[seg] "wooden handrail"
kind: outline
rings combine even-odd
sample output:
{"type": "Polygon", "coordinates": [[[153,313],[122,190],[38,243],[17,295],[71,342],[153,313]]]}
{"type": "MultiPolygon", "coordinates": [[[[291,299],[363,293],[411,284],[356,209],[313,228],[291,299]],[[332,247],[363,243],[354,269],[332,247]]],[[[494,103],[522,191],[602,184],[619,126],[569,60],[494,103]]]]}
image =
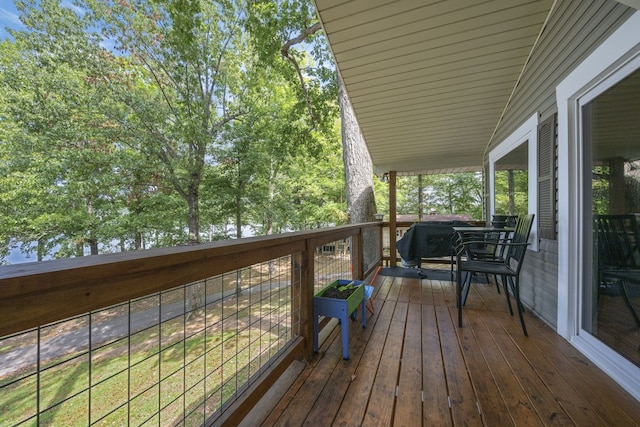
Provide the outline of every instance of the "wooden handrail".
{"type": "MultiPolygon", "coordinates": [[[[200,245],[156,249],[14,265],[0,267],[0,337],[151,294],[287,255],[299,253],[305,254],[307,259],[313,259],[312,249],[325,243],[361,234],[366,230],[382,227],[379,221],[324,229],[209,243],[200,245]]],[[[303,293],[313,292],[313,265],[302,261],[308,270],[302,274],[303,293]]]]}

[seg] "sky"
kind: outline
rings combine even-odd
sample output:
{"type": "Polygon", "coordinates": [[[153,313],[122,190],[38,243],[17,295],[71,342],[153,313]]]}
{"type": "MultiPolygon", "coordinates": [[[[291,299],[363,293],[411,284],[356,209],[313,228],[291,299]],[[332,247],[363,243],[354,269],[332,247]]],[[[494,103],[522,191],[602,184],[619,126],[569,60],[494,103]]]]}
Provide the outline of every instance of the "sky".
{"type": "Polygon", "coordinates": [[[15,7],[13,0],[0,0],[0,40],[3,40],[10,36],[6,29],[8,27],[16,29],[21,27],[22,25],[18,17],[18,13],[15,7]]]}
{"type": "MultiPolygon", "coordinates": [[[[23,26],[19,19],[19,15],[13,0],[0,0],[0,40],[4,40],[10,36],[6,28],[9,27],[13,29],[21,29],[23,26]]],[[[61,2],[62,6],[73,8],[71,1],[66,0],[61,2]]]]}

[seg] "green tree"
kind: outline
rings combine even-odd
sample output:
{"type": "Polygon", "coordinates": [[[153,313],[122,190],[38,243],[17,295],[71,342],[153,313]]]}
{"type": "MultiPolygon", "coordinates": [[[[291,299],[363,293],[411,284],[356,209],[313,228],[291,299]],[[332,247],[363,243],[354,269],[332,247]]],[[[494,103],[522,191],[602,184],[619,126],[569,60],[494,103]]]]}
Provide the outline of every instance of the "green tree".
{"type": "Polygon", "coordinates": [[[528,170],[500,170],[495,172],[495,213],[514,215],[525,215],[528,211],[528,170]]]}
{"type": "Polygon", "coordinates": [[[398,176],[396,183],[396,195],[397,213],[401,215],[417,215],[419,210],[418,202],[419,200],[418,189],[419,191],[417,176],[398,176]]]}
{"type": "Polygon", "coordinates": [[[5,228],[8,238],[24,242],[29,247],[31,241],[38,241],[39,259],[57,247],[57,256],[84,255],[85,244],[92,254],[103,251],[142,247],[144,231],[151,225],[161,228],[170,216],[154,214],[149,198],[166,198],[167,194],[159,179],[155,162],[140,150],[132,150],[129,145],[137,143],[107,113],[118,108],[116,103],[104,96],[95,74],[96,63],[88,59],[101,57],[103,52],[98,39],[89,31],[88,22],[69,8],[61,7],[57,1],[48,0],[39,3],[23,2],[18,3],[27,31],[13,31],[15,42],[3,41],[0,76],[2,88],[2,140],[6,155],[3,165],[3,197],[6,201],[5,218],[12,218],[12,227],[5,228]],[[120,241],[119,247],[112,247],[113,241],[120,241]]]}
{"type": "Polygon", "coordinates": [[[53,1],[45,1],[41,3],[50,13],[45,13],[31,4],[20,3],[25,23],[30,26],[30,32],[14,32],[15,42],[3,41],[0,81],[3,90],[2,107],[3,125],[1,138],[7,154],[4,173],[4,193],[13,218],[12,237],[25,242],[38,241],[38,260],[57,244],[71,249],[67,253],[83,255],[85,242],[89,245],[91,253],[97,253],[98,239],[105,234],[101,224],[116,213],[112,206],[114,182],[111,157],[114,146],[101,137],[96,127],[101,121],[91,101],[92,95],[81,60],[82,54],[88,55],[89,36],[77,15],[53,1]],[[72,50],[72,46],[82,46],[72,50]]]}
{"type": "Polygon", "coordinates": [[[454,173],[429,176],[424,176],[426,187],[425,203],[429,206],[433,206],[437,213],[448,214],[467,214],[476,219],[482,218],[482,179],[480,173],[454,173]]]}
{"type": "Polygon", "coordinates": [[[413,215],[418,215],[420,211],[420,204],[422,200],[422,210],[425,214],[434,211],[439,214],[466,214],[476,219],[482,218],[482,179],[480,173],[461,173],[426,175],[422,175],[422,188],[419,184],[418,176],[402,176],[397,179],[397,196],[398,214],[413,215]]]}
{"type": "Polygon", "coordinates": [[[264,60],[268,62],[277,62],[278,56],[267,54],[279,48],[281,54],[290,64],[289,78],[291,82],[298,81],[299,100],[304,100],[312,128],[324,132],[330,137],[332,122],[326,119],[333,117],[332,111],[337,105],[327,97],[334,99],[337,91],[341,122],[341,133],[343,156],[343,166],[346,188],[345,197],[349,214],[348,220],[355,223],[373,220],[376,209],[374,190],[372,165],[348,98],[341,87],[338,91],[339,84],[327,45],[321,35],[321,27],[310,4],[296,1],[283,2],[267,1],[258,1],[253,4],[249,25],[256,37],[257,43],[264,47],[261,51],[265,53],[264,60]],[[309,51],[314,59],[314,67],[303,67],[308,62],[309,51]]]}
{"type": "Polygon", "coordinates": [[[108,3],[97,0],[86,0],[79,3],[88,11],[93,26],[101,29],[104,37],[103,43],[112,44],[119,55],[106,51],[97,76],[98,81],[104,84],[105,96],[116,98],[123,107],[111,113],[132,138],[140,138],[143,149],[163,164],[162,175],[186,203],[189,241],[196,244],[200,239],[200,198],[201,184],[208,156],[216,156],[216,147],[226,126],[243,113],[245,84],[252,65],[243,35],[244,5],[242,1],[227,1],[220,3],[197,0],[160,0],[152,2],[139,1],[108,3]]]}
{"type": "Polygon", "coordinates": [[[311,4],[300,2],[213,2],[191,0],[125,1],[110,4],[96,0],[79,0],[73,8],[61,6],[60,0],[25,0],[17,3],[27,30],[13,32],[14,40],[2,44],[0,107],[3,119],[0,124],[1,215],[6,224],[0,236],[5,254],[11,241],[37,242],[42,255],[59,246],[58,256],[82,255],[88,246],[91,253],[169,245],[198,240],[203,217],[211,238],[227,237],[226,224],[234,223],[237,231],[250,224],[258,234],[345,222],[345,195],[338,133],[335,75],[326,43],[320,36],[311,33],[303,49],[289,49],[286,57],[279,53],[284,44],[315,20],[311,4]],[[291,67],[291,56],[298,67],[291,67]]]}

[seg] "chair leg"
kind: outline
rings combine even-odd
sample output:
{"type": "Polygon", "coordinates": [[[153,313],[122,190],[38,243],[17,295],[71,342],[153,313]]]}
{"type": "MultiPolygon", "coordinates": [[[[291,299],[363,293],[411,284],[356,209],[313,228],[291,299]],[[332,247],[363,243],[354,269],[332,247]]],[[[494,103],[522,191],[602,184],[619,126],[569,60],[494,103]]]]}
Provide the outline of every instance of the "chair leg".
{"type": "Polygon", "coordinates": [[[622,294],[625,302],[633,317],[637,325],[640,326],[640,319],[628,295],[624,281],[619,281],[619,287],[622,294]]]}
{"type": "Polygon", "coordinates": [[[371,298],[367,298],[366,301],[366,308],[373,316],[375,313],[375,311],[371,298]]]}
{"type": "MultiPolygon", "coordinates": [[[[508,288],[507,284],[507,280],[506,276],[501,276],[501,278],[505,295],[508,305],[511,317],[514,314],[510,300],[508,288]]],[[[496,276],[496,280],[497,282],[497,278],[496,276]]]]}
{"type": "Polygon", "coordinates": [[[497,275],[493,274],[495,275],[491,275],[494,277],[494,280],[496,284],[497,293],[499,294],[501,293],[500,288],[497,277],[497,275]]]}
{"type": "Polygon", "coordinates": [[[515,281],[514,292],[514,296],[515,296],[518,309],[519,316],[523,332],[525,336],[528,336],[523,314],[524,310],[524,308],[520,299],[519,292],[519,279],[516,275],[515,281]]]}
{"type": "Polygon", "coordinates": [[[458,319],[458,327],[462,327],[462,287],[461,272],[459,268],[458,267],[456,274],[456,293],[457,297],[458,319]]]}
{"type": "Polygon", "coordinates": [[[465,276],[464,274],[464,279],[462,283],[462,306],[466,305],[466,301],[469,293],[471,285],[471,281],[473,277],[473,273],[471,272],[466,272],[465,276]]]}
{"type": "Polygon", "coordinates": [[[485,277],[488,284],[490,284],[489,275],[490,274],[485,273],[485,277]]]}
{"type": "Polygon", "coordinates": [[[453,281],[454,275],[454,260],[453,251],[450,257],[450,270],[451,278],[453,281]]]}

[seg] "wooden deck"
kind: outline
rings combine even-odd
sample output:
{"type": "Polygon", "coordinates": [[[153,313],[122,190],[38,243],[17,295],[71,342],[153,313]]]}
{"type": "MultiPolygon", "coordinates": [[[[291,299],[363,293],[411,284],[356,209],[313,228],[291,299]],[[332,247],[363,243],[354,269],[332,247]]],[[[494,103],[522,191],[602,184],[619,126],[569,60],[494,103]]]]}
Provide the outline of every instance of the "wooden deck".
{"type": "Polygon", "coordinates": [[[511,317],[503,294],[497,294],[495,286],[484,283],[474,286],[463,312],[463,328],[456,327],[455,284],[447,280],[403,278],[378,275],[376,279],[374,297],[375,315],[368,315],[366,329],[361,328],[359,320],[350,324],[350,360],[342,360],[339,326],[327,338],[317,357],[306,367],[262,421],[264,426],[330,426],[410,426],[483,425],[496,426],[519,425],[633,426],[640,422],[640,403],[618,386],[538,318],[525,313],[530,337],[524,337],[517,316],[511,317]]]}

